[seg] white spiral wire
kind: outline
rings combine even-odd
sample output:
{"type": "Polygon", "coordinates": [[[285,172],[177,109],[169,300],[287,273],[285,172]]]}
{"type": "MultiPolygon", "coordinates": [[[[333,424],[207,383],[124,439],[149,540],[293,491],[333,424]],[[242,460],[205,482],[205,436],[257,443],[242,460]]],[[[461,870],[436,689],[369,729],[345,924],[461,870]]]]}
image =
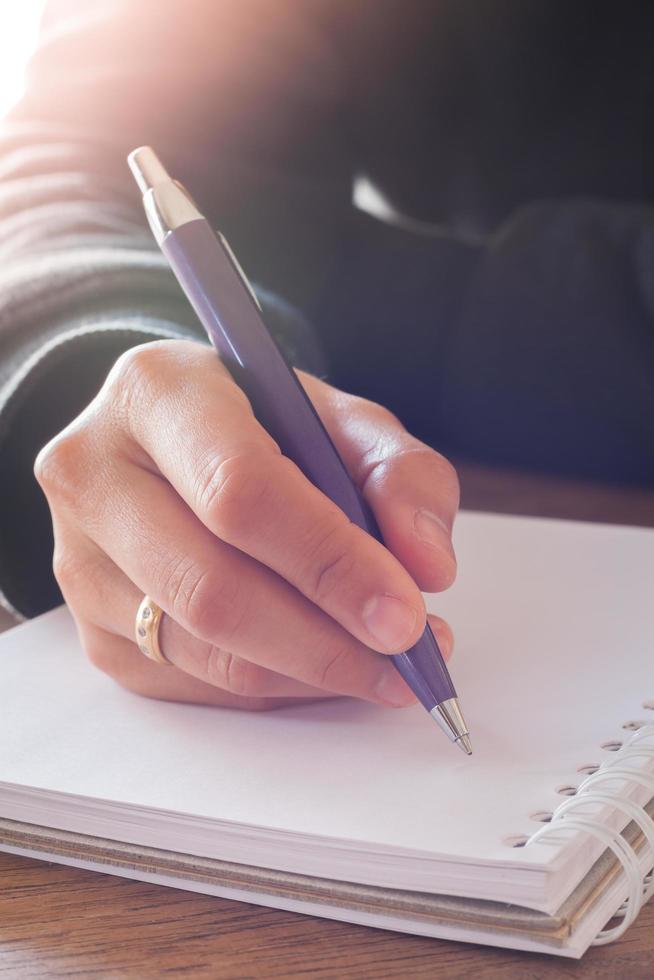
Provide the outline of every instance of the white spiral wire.
{"type": "Polygon", "coordinates": [[[555,810],[550,824],[540,829],[529,838],[527,846],[545,839],[561,840],[573,833],[581,832],[599,841],[612,851],[622,866],[627,884],[627,898],[613,916],[622,916],[622,922],[611,928],[603,929],[594,940],[593,945],[603,945],[620,937],[634,921],[643,905],[654,892],[654,876],[651,872],[643,878],[639,857],[621,834],[612,831],[594,817],[574,812],[584,807],[608,806],[624,814],[638,825],[642,832],[650,855],[647,862],[649,869],[654,865],[654,822],[642,806],[613,793],[596,789],[597,784],[613,781],[630,782],[646,788],[654,798],[654,773],[634,768],[627,763],[636,758],[654,759],[654,744],[649,744],[654,737],[654,724],[641,726],[622,748],[596,772],[584,779],[574,797],[563,802],[555,810]]]}

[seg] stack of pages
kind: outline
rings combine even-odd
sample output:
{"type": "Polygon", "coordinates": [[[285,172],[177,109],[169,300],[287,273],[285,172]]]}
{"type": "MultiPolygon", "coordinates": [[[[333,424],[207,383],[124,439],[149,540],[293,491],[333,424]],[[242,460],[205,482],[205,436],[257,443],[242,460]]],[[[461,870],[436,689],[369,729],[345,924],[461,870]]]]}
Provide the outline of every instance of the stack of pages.
{"type": "Polygon", "coordinates": [[[654,863],[654,825],[649,817],[654,790],[654,531],[462,513],[454,536],[461,572],[453,589],[427,603],[451,622],[458,642],[451,670],[474,739],[471,759],[452,746],[421,707],[395,711],[343,699],[260,714],[150,701],[125,692],[85,662],[69,612],[62,608],[0,636],[0,849],[212,894],[399,931],[579,957],[626,899],[626,925],[644,900],[643,882],[654,863]]]}

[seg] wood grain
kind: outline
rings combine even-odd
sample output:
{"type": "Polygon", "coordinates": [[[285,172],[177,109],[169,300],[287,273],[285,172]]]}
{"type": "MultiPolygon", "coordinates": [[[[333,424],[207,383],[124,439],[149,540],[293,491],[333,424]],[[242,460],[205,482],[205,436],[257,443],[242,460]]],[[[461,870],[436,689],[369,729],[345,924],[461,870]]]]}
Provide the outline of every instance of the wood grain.
{"type": "Polygon", "coordinates": [[[138,980],[181,973],[194,977],[245,978],[315,977],[320,978],[460,978],[472,973],[479,980],[502,980],[509,977],[537,979],[568,977],[650,979],[654,974],[654,906],[647,907],[626,936],[617,944],[591,950],[581,962],[407,936],[244,904],[0,854],[0,976],[30,980],[35,977],[118,977],[138,980]]]}
{"type": "MultiPolygon", "coordinates": [[[[299,977],[346,980],[416,977],[453,980],[474,975],[475,980],[545,980],[568,977],[607,980],[652,980],[654,976],[654,903],[645,909],[624,938],[614,945],[591,949],[581,962],[402,935],[268,909],[0,854],[0,979],[32,980],[36,977],[120,978],[126,980],[143,980],[170,975],[227,980],[299,977]]],[[[461,465],[463,503],[470,508],[654,526],[654,491],[597,486],[515,473],[502,473],[461,465]]]]}

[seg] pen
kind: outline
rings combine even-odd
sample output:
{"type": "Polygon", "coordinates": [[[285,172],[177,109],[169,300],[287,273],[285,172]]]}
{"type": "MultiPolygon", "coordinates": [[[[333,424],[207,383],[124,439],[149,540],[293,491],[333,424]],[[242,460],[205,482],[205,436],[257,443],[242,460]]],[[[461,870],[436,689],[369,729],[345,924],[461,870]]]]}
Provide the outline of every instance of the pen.
{"type": "MultiPolygon", "coordinates": [[[[248,397],[256,417],[278,444],[281,452],[295,462],[308,479],[342,509],[351,521],[381,541],[381,536],[372,513],[350,477],[338,453],[301,384],[264,323],[262,312],[255,294],[226,240],[214,231],[181,184],[170,177],[151,147],[139,147],[128,156],[128,163],[142,193],[146,215],[157,242],[225,366],[248,397]]],[[[456,692],[434,635],[428,624],[420,640],[409,651],[391,656],[392,662],[413,692],[449,738],[470,756],[471,752],[469,732],[458,704],[456,692]]]]}

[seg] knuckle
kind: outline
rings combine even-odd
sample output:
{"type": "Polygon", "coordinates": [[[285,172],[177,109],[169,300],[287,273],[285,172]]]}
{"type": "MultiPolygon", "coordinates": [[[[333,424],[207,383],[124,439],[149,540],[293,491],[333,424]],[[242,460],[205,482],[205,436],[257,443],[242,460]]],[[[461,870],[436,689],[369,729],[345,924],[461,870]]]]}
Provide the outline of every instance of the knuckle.
{"type": "Polygon", "coordinates": [[[362,486],[363,491],[374,485],[377,490],[383,492],[392,492],[393,487],[409,478],[424,480],[426,473],[431,473],[439,493],[447,502],[457,508],[460,493],[458,475],[453,465],[444,456],[412,436],[392,445],[378,443],[371,450],[364,461],[364,466],[362,486]]]}
{"type": "Polygon", "coordinates": [[[382,431],[376,438],[363,455],[360,461],[357,474],[362,493],[366,492],[370,487],[375,486],[382,489],[397,469],[398,462],[406,452],[398,448],[396,440],[389,440],[382,431]]]}
{"type": "Polygon", "coordinates": [[[347,584],[355,575],[356,562],[348,551],[342,551],[336,555],[319,562],[317,567],[313,594],[316,600],[323,602],[337,590],[347,589],[347,584]]]}
{"type": "Polygon", "coordinates": [[[153,341],[134,346],[123,352],[117,359],[109,376],[113,381],[123,382],[127,379],[138,381],[149,378],[161,369],[162,361],[166,359],[165,342],[159,341],[153,341]]]}
{"type": "Polygon", "coordinates": [[[401,447],[384,458],[380,459],[372,466],[368,475],[368,482],[376,484],[378,488],[385,489],[396,479],[400,479],[417,464],[421,465],[432,458],[433,454],[431,450],[419,444],[401,447]]]}
{"type": "Polygon", "coordinates": [[[453,464],[445,457],[436,453],[442,473],[441,480],[444,487],[457,506],[460,498],[460,483],[458,474],[453,464]]]}
{"type": "Polygon", "coordinates": [[[96,619],[93,610],[106,598],[108,584],[106,567],[103,560],[99,560],[94,553],[88,551],[66,536],[56,536],[52,562],[53,574],[68,604],[72,608],[89,615],[91,619],[96,619]]]}
{"type": "Polygon", "coordinates": [[[265,688],[262,670],[258,666],[223,649],[212,646],[208,653],[206,665],[206,676],[209,683],[240,697],[255,698],[261,696],[265,688]]]}
{"type": "Polygon", "coordinates": [[[349,646],[345,646],[328,653],[325,657],[320,660],[316,666],[315,677],[308,681],[311,685],[328,690],[343,691],[342,677],[353,677],[352,666],[352,651],[349,646]]]}
{"type": "Polygon", "coordinates": [[[249,528],[255,515],[262,507],[266,498],[271,497],[273,485],[271,470],[272,453],[253,448],[223,460],[216,465],[215,460],[211,459],[201,467],[196,486],[196,497],[201,513],[207,513],[211,530],[226,541],[238,540],[249,528]]]}
{"type": "Polygon", "coordinates": [[[404,427],[396,415],[389,409],[385,406],[373,401],[366,401],[366,410],[369,417],[374,421],[380,429],[392,431],[398,429],[403,432],[404,427]]]}
{"type": "Polygon", "coordinates": [[[64,502],[76,499],[78,494],[80,485],[86,471],[87,448],[86,439],[80,430],[70,430],[60,434],[43,447],[37,456],[34,465],[34,475],[49,500],[60,500],[64,502]]]}
{"type": "Polygon", "coordinates": [[[53,555],[52,566],[54,576],[65,596],[72,595],[84,576],[83,564],[73,550],[58,543],[55,547],[53,555]]]}
{"type": "Polygon", "coordinates": [[[161,385],[164,366],[169,359],[169,353],[165,350],[166,341],[154,341],[130,348],[119,356],[108,375],[105,388],[110,394],[115,411],[128,418],[136,404],[145,404],[155,395],[161,385]]]}
{"type": "Polygon", "coordinates": [[[365,417],[368,423],[374,423],[376,427],[381,430],[390,431],[397,429],[404,431],[404,427],[395,414],[385,406],[373,400],[360,396],[348,394],[349,408],[359,414],[365,417]]]}
{"type": "Polygon", "coordinates": [[[336,589],[343,590],[355,574],[356,561],[351,549],[351,543],[347,531],[350,526],[347,522],[337,519],[316,545],[312,548],[308,560],[309,570],[305,580],[313,582],[311,596],[319,602],[326,600],[336,589]]]}
{"type": "Polygon", "coordinates": [[[184,558],[173,561],[164,573],[163,592],[168,595],[172,617],[192,634],[204,640],[225,643],[235,635],[245,614],[243,606],[243,592],[237,577],[225,574],[221,576],[215,568],[199,569],[195,563],[184,558]]]}

